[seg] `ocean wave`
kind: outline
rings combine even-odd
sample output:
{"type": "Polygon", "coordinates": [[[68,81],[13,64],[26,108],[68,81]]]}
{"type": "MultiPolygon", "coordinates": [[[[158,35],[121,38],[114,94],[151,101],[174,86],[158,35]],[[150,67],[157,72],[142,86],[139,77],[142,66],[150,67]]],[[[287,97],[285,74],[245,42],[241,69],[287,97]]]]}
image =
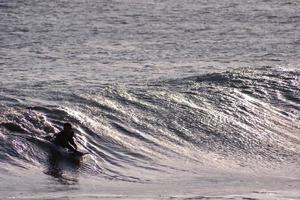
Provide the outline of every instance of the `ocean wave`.
{"type": "MultiPolygon", "coordinates": [[[[1,162],[25,168],[32,165],[43,168],[46,174],[53,174],[57,166],[53,166],[53,155],[47,139],[60,130],[65,121],[72,123],[76,132],[76,141],[81,148],[91,153],[80,169],[82,173],[91,174],[101,174],[102,177],[127,181],[145,181],[137,171],[164,171],[168,169],[180,170],[180,166],[172,166],[164,161],[181,160],[205,167],[217,166],[230,168],[234,167],[271,166],[279,165],[283,163],[299,164],[300,140],[299,135],[300,107],[299,102],[300,78],[300,71],[281,71],[266,67],[258,69],[240,69],[219,73],[207,74],[172,80],[157,81],[140,87],[109,86],[83,93],[48,93],[41,97],[41,101],[19,100],[17,91],[1,93],[0,140],[0,152],[1,162]]],[[[63,166],[73,166],[64,162],[63,166]]],[[[56,161],[65,159],[55,157],[56,161]]]]}

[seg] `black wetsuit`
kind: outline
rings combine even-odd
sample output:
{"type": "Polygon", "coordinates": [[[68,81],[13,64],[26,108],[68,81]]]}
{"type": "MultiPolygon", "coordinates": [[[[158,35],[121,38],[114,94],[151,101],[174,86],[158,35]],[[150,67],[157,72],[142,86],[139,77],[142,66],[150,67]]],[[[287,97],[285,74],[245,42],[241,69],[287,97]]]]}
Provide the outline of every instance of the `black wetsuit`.
{"type": "Polygon", "coordinates": [[[66,148],[72,151],[75,151],[77,148],[77,146],[74,141],[73,136],[74,138],[74,133],[73,131],[69,132],[67,132],[63,130],[63,131],[60,132],[56,134],[56,135],[53,141],[54,143],[64,148],[66,148]]]}

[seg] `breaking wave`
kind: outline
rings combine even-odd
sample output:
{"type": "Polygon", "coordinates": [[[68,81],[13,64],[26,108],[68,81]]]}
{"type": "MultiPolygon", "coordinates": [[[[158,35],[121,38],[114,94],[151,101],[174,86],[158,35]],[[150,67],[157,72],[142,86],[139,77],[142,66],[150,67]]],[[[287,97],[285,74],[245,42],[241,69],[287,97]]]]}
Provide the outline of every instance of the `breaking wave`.
{"type": "Polygon", "coordinates": [[[147,181],[147,174],[182,170],[186,170],[180,163],[187,162],[191,165],[204,167],[235,168],[253,168],[253,166],[272,167],[279,166],[283,163],[299,166],[300,140],[299,136],[300,108],[300,71],[277,70],[267,67],[258,69],[239,69],[232,71],[200,75],[192,77],[152,82],[147,84],[134,87],[118,85],[110,85],[84,90],[56,92],[51,90],[40,92],[31,88],[22,90],[1,88],[0,98],[1,102],[0,107],[1,112],[0,121],[0,162],[9,166],[16,166],[27,169],[33,166],[40,167],[44,173],[52,175],[59,174],[57,164],[71,170],[76,170],[85,175],[98,175],[103,178],[137,182],[147,181]],[[76,141],[81,149],[84,149],[90,153],[80,165],[71,165],[63,158],[53,157],[47,138],[60,130],[65,121],[71,122],[76,130],[76,141]]]}

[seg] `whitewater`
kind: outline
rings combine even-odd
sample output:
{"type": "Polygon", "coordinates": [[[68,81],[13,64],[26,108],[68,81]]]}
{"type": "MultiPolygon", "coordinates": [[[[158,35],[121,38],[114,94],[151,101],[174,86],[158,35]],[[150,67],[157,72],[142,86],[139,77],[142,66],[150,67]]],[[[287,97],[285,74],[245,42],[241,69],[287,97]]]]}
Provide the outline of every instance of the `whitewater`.
{"type": "Polygon", "coordinates": [[[300,54],[300,28],[299,1],[244,1],[233,0],[217,1],[171,0],[89,1],[71,0],[55,1],[33,1],[1,0],[0,8],[0,199],[177,199],[269,199],[273,200],[300,199],[300,54]],[[73,124],[78,148],[89,153],[79,162],[53,152],[49,139],[62,129],[65,122],[73,124]]]}

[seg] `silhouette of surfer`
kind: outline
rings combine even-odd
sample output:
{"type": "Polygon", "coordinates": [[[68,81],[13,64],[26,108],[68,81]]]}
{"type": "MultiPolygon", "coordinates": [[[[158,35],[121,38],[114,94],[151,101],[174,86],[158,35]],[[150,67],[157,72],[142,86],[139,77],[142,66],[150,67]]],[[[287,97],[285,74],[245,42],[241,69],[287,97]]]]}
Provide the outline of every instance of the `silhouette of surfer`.
{"type": "Polygon", "coordinates": [[[64,125],[64,129],[55,135],[55,137],[53,141],[55,144],[60,146],[64,148],[66,148],[73,152],[75,152],[77,150],[77,146],[74,141],[74,132],[70,123],[65,123],[64,125]]]}

